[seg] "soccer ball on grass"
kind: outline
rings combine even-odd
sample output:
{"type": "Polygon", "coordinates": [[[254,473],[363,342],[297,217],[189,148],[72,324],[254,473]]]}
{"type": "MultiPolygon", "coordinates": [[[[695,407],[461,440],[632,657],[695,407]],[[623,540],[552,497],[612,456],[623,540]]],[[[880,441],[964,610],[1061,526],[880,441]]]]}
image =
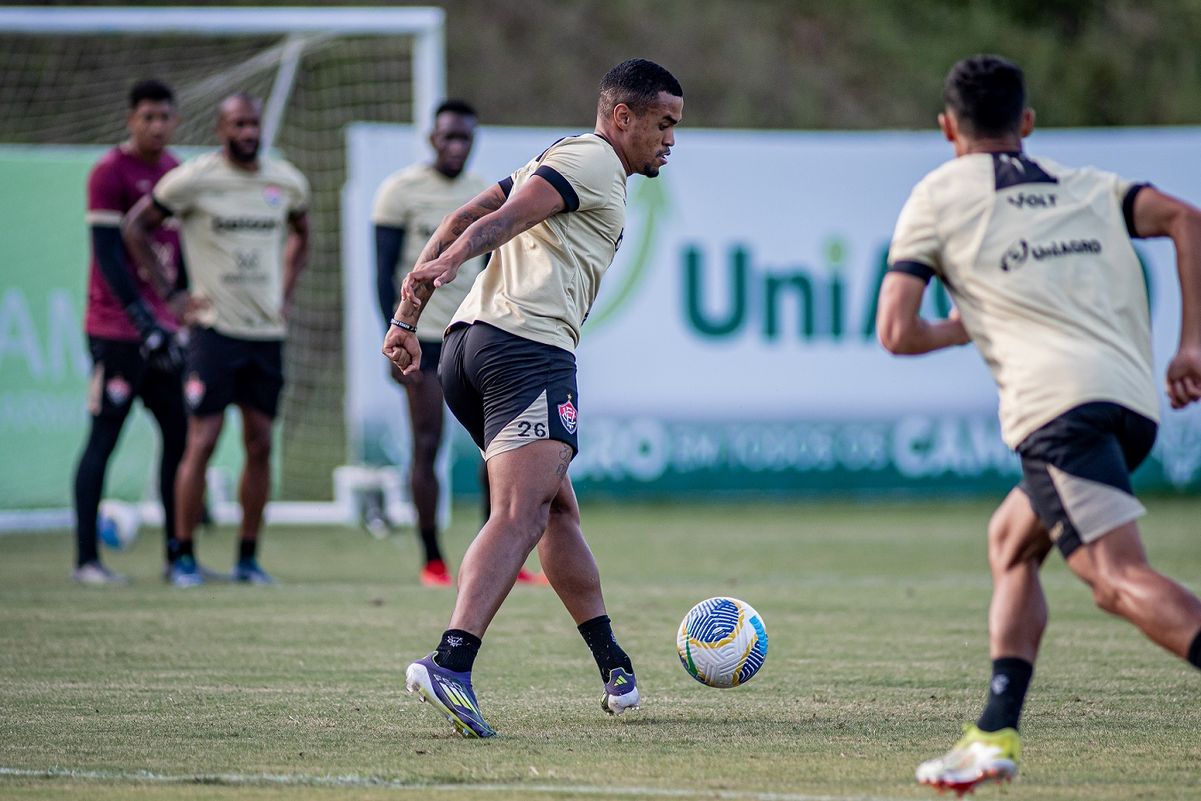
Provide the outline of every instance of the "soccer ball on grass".
{"type": "Polygon", "coordinates": [[[731,597],[714,597],[698,603],[687,614],[680,625],[677,636],[677,652],[686,671],[698,681],[711,687],[728,688],[746,683],[761,669],[767,655],[768,637],[762,617],[746,602],[731,597]]]}

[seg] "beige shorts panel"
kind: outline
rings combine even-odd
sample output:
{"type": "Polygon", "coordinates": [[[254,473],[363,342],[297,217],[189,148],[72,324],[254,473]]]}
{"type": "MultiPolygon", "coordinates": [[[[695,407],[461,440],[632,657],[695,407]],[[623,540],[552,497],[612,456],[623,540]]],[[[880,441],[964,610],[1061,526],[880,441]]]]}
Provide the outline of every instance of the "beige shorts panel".
{"type": "Polygon", "coordinates": [[[550,439],[549,415],[547,393],[544,389],[539,396],[520,414],[512,420],[492,439],[483,455],[485,461],[501,453],[513,450],[536,441],[550,439]]]}
{"type": "Polygon", "coordinates": [[[1109,485],[1072,475],[1048,463],[1047,471],[1059,495],[1067,514],[1083,543],[1093,542],[1109,532],[1144,515],[1146,508],[1132,495],[1109,485]]]}

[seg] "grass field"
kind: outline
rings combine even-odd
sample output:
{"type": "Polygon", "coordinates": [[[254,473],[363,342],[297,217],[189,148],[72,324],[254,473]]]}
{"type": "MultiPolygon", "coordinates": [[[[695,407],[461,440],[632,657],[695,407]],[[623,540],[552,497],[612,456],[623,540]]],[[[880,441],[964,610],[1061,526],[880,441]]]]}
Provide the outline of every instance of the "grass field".
{"type": "MultiPolygon", "coordinates": [[[[371,799],[708,798],[794,801],[925,798],[934,794],[911,781],[916,763],[944,750],[980,711],[988,667],[984,615],[990,591],[982,532],[990,507],[983,504],[895,505],[589,506],[585,500],[585,528],[598,557],[617,634],[633,658],[645,699],[643,710],[610,720],[599,709],[600,683],[589,653],[549,588],[515,588],[486,639],[474,673],[482,708],[503,736],[487,741],[461,741],[441,718],[402,692],[403,667],[433,647],[449,615],[453,592],[416,586],[417,546],[411,534],[380,543],[354,530],[276,528],[268,531],[262,560],[284,583],[272,589],[217,585],[181,592],[162,585],[158,532],[145,532],[134,551],[109,556],[109,564],[136,577],[131,588],[84,589],[67,581],[71,550],[69,534],[0,536],[0,799],[371,799]],[[674,653],[674,630],[691,604],[717,593],[743,597],[763,613],[771,640],[767,664],[750,685],[725,692],[702,687],[685,674],[674,653]]],[[[1201,798],[1201,675],[1094,608],[1088,593],[1053,555],[1044,573],[1053,616],[1025,715],[1023,773],[1012,787],[980,789],[980,798],[1121,800],[1201,798]]],[[[1144,528],[1151,560],[1195,590],[1201,589],[1201,499],[1152,500],[1144,528]]],[[[200,539],[200,557],[217,568],[232,562],[233,534],[221,530],[200,539]]],[[[451,555],[461,554],[474,530],[474,510],[462,507],[447,538],[451,555]]]]}

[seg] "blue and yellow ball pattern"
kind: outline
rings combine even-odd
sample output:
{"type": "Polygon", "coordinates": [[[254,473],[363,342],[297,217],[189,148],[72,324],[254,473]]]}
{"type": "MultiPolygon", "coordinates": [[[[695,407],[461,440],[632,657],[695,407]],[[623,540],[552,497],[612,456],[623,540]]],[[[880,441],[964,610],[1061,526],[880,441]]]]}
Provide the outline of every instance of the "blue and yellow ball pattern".
{"type": "Polygon", "coordinates": [[[739,686],[747,682],[762,668],[767,655],[768,637],[762,617],[746,602],[731,597],[714,597],[698,603],[687,614],[680,625],[677,636],[677,651],[682,664],[687,672],[698,681],[711,687],[724,688],[739,686]]]}

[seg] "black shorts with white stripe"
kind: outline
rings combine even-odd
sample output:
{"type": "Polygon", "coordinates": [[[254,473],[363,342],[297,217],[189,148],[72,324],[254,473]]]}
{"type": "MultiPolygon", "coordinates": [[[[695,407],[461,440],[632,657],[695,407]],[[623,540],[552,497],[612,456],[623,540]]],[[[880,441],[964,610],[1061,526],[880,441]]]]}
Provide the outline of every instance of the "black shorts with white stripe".
{"type": "Polygon", "coordinates": [[[538,440],[556,440],[568,445],[578,454],[578,395],[575,357],[570,351],[520,337],[484,323],[459,325],[449,331],[443,344],[439,376],[447,406],[472,437],[486,459],[538,440]]]}
{"type": "Polygon", "coordinates": [[[1141,516],[1146,510],[1133,494],[1131,474],[1148,456],[1155,441],[1157,426],[1155,422],[1119,404],[1110,402],[1091,402],[1070,409],[1039,428],[1018,445],[1024,476],[1019,486],[1030,498],[1035,511],[1064,557],[1069,557],[1076,549],[1141,516]]]}

